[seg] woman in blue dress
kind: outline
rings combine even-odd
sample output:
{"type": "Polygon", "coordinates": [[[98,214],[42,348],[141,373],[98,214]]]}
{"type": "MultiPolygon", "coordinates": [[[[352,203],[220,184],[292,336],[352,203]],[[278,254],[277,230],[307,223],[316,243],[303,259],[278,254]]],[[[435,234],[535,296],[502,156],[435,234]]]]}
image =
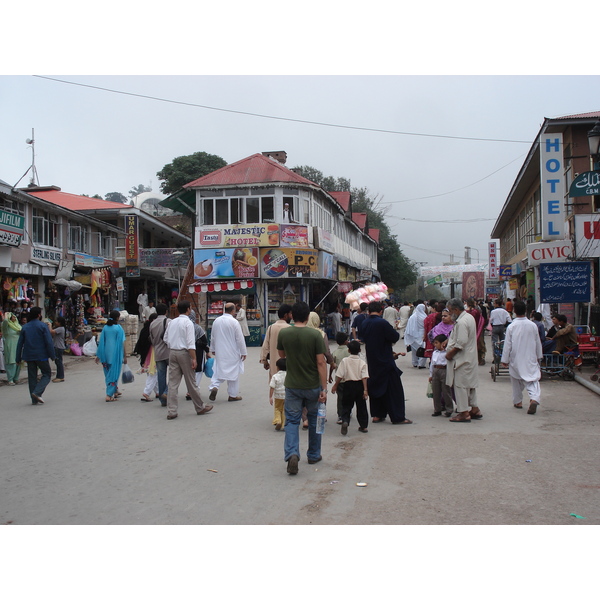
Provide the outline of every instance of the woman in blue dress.
{"type": "Polygon", "coordinates": [[[101,333],[98,343],[96,359],[96,363],[102,363],[104,371],[106,386],[106,402],[111,402],[118,399],[118,392],[117,388],[119,380],[121,374],[122,364],[127,364],[127,359],[125,355],[124,343],[126,338],[124,330],[118,323],[120,317],[120,313],[117,309],[110,312],[109,318],[101,333]]]}

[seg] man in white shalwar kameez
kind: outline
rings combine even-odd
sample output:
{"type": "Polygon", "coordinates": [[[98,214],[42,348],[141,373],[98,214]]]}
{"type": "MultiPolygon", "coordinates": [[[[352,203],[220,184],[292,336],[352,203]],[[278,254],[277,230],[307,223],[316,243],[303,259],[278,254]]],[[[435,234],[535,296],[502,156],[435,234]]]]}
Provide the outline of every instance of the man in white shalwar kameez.
{"type": "Polygon", "coordinates": [[[446,351],[447,364],[446,385],[453,386],[456,401],[458,414],[448,420],[452,422],[469,422],[473,419],[478,420],[483,416],[478,406],[476,390],[478,386],[478,367],[477,334],[475,320],[473,316],[464,310],[463,301],[457,298],[453,298],[447,303],[447,307],[455,322],[454,327],[447,342],[446,351]]]}
{"type": "Polygon", "coordinates": [[[225,313],[214,321],[211,332],[210,351],[214,356],[215,362],[209,392],[209,399],[214,402],[220,385],[227,380],[228,387],[229,401],[237,401],[243,399],[239,394],[239,375],[244,372],[244,362],[247,355],[247,351],[241,326],[236,319],[236,306],[232,303],[226,303],[225,308],[225,313]]]}
{"type": "Polygon", "coordinates": [[[399,316],[398,312],[394,306],[390,302],[383,312],[383,318],[388,321],[393,328],[397,330],[397,323],[399,316]]]}
{"type": "Polygon", "coordinates": [[[513,390],[513,405],[517,408],[522,408],[522,391],[526,388],[530,401],[528,414],[535,414],[537,407],[540,403],[540,382],[541,375],[539,362],[542,358],[542,347],[537,326],[525,316],[526,312],[526,304],[517,300],[512,307],[516,317],[506,331],[501,362],[504,367],[508,366],[513,390]]]}

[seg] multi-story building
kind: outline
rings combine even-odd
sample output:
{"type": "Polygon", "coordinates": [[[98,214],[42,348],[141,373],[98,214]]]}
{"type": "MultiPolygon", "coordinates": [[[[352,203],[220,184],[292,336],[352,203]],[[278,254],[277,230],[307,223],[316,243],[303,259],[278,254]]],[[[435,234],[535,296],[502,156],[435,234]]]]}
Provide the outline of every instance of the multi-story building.
{"type": "Polygon", "coordinates": [[[552,304],[552,309],[566,314],[570,321],[584,325],[590,321],[592,305],[598,303],[598,258],[600,254],[600,187],[588,141],[588,134],[600,120],[600,111],[545,119],[531,147],[492,230],[491,237],[500,240],[500,273],[508,273],[504,294],[527,300],[531,295],[536,307],[541,303],[552,304]]]}
{"type": "Polygon", "coordinates": [[[238,300],[246,307],[251,331],[251,344],[257,344],[264,329],[277,318],[277,309],[282,302],[293,303],[300,299],[326,313],[343,300],[343,295],[360,283],[369,283],[377,279],[377,247],[379,230],[369,229],[366,214],[352,212],[350,192],[329,192],[285,166],[286,152],[267,152],[242,159],[189,183],[162,203],[172,210],[195,216],[196,223],[193,269],[193,276],[188,277],[191,292],[199,295],[197,301],[207,326],[222,313],[224,301],[238,300]]]}

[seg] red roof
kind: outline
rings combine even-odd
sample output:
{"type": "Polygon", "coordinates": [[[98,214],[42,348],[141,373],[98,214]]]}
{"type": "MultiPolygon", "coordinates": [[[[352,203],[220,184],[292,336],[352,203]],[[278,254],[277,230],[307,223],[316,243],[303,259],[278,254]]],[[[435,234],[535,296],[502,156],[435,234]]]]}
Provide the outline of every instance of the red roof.
{"type": "Polygon", "coordinates": [[[583,113],[571,115],[568,115],[557,117],[550,119],[551,120],[572,119],[575,118],[600,118],[600,110],[595,112],[583,113]]]}
{"type": "Polygon", "coordinates": [[[344,191],[337,191],[328,193],[335,199],[345,212],[350,211],[350,192],[344,191]]]}
{"type": "Polygon", "coordinates": [[[29,194],[59,206],[72,210],[87,210],[108,209],[117,210],[124,207],[125,205],[100,199],[77,195],[63,192],[59,189],[52,189],[50,190],[36,190],[28,191],[29,194]]]}
{"type": "Polygon", "coordinates": [[[201,187],[246,185],[264,183],[291,183],[317,186],[314,182],[302,177],[275,160],[258,153],[228,165],[198,179],[184,185],[184,188],[196,188],[201,187]]]}
{"type": "Polygon", "coordinates": [[[358,225],[360,229],[364,231],[366,225],[367,217],[367,213],[352,213],[352,220],[358,225]]]}
{"type": "Polygon", "coordinates": [[[380,231],[379,229],[370,229],[368,230],[368,234],[375,242],[379,243],[380,231]]]}

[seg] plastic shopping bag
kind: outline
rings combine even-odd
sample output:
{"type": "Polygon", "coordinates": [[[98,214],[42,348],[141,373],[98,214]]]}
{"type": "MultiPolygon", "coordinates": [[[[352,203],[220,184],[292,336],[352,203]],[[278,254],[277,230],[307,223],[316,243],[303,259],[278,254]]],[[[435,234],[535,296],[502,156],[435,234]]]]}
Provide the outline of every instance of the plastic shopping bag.
{"type": "Polygon", "coordinates": [[[77,342],[73,342],[72,344],[71,342],[70,348],[71,354],[77,356],[81,356],[82,352],[81,348],[77,342]]]}
{"type": "Polygon", "coordinates": [[[427,398],[433,398],[432,384],[433,383],[429,382],[427,390],[427,398]]]}
{"type": "Polygon", "coordinates": [[[96,356],[97,350],[97,345],[95,337],[93,337],[83,345],[83,354],[86,356],[96,356]]]}
{"type": "Polygon", "coordinates": [[[206,376],[212,378],[213,374],[214,358],[211,357],[206,360],[203,371],[206,376]]]}
{"type": "Polygon", "coordinates": [[[122,375],[122,383],[125,384],[132,383],[134,380],[134,375],[133,373],[127,364],[123,364],[122,375]]]}

